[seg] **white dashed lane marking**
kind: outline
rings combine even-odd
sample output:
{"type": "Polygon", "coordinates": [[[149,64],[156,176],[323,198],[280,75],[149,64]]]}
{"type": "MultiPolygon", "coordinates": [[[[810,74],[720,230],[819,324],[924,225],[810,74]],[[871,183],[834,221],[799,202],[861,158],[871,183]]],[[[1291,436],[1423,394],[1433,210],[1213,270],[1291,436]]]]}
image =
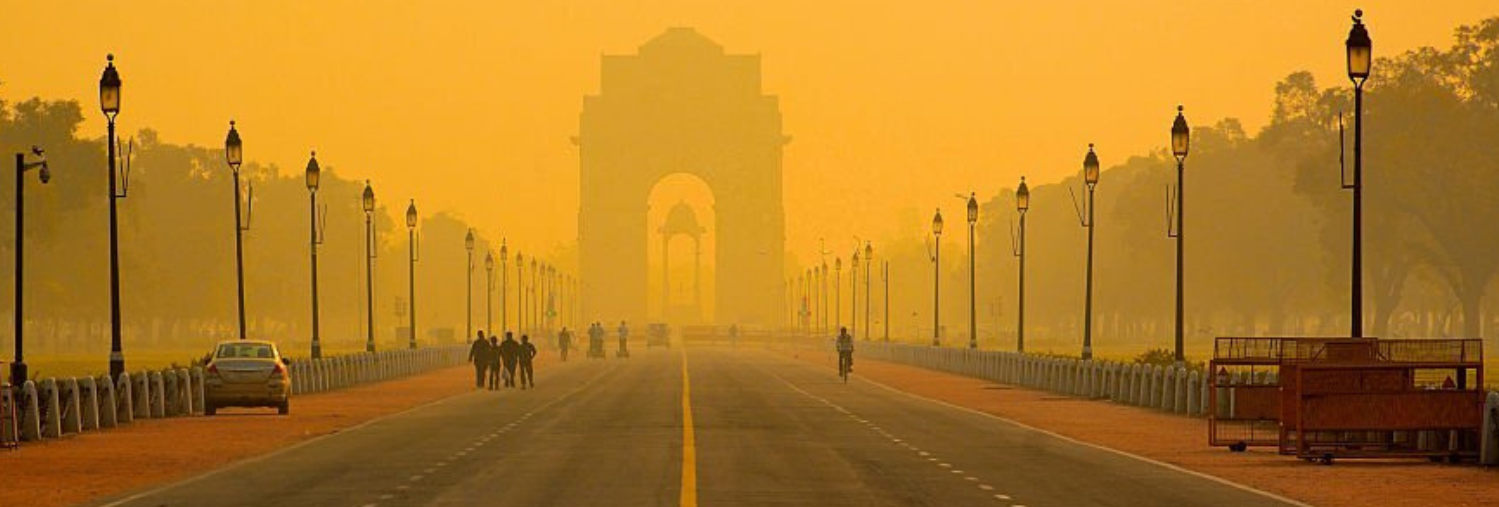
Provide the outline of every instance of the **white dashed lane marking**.
{"type": "MultiPolygon", "coordinates": [[[[796,386],[778,375],[771,373],[793,390],[798,392],[838,412],[846,415],[852,420],[862,424],[872,431],[890,440],[893,444],[913,451],[920,457],[925,457],[927,461],[935,463],[940,467],[948,469],[952,475],[962,476],[964,481],[978,483],[980,478],[966,474],[965,470],[955,469],[950,463],[942,462],[936,457],[925,451],[897,437],[872,421],[864,418],[828,400],[812,394],[796,386]]],[[[993,486],[981,483],[976,485],[980,490],[988,492],[995,490],[993,486]]],[[[1011,500],[1010,496],[1002,494],[995,494],[993,499],[1001,501],[1011,500]]],[[[1027,507],[1020,504],[1010,504],[1010,507],[1027,507]]]]}

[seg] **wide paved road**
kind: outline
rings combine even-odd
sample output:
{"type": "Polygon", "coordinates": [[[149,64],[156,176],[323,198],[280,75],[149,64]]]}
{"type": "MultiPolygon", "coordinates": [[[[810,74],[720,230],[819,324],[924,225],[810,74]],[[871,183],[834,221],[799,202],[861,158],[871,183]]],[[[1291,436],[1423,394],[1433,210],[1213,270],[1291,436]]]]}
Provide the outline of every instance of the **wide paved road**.
{"type": "Polygon", "coordinates": [[[575,360],[540,372],[537,390],[468,393],[160,489],[99,501],[106,506],[324,506],[351,507],[510,505],[519,506],[757,506],[780,505],[851,506],[1258,506],[1286,504],[1262,494],[1031,431],[992,418],[910,396],[856,378],[845,385],[829,370],[769,352],[693,347],[683,356],[681,349],[640,351],[630,360],[575,360]]]}

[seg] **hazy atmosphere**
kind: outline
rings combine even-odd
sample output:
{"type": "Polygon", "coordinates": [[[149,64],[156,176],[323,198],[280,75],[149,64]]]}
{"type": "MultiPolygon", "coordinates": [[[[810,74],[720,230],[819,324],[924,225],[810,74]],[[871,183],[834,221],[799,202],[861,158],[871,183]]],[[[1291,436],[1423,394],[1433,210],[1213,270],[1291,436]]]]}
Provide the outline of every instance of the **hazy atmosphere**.
{"type": "Polygon", "coordinates": [[[0,152],[14,157],[15,175],[0,184],[0,357],[10,365],[0,404],[0,439],[61,484],[81,446],[19,446],[141,420],[229,413],[207,424],[123,437],[142,446],[203,443],[236,431],[257,445],[203,448],[215,461],[164,452],[150,457],[198,471],[244,469],[245,460],[306,441],[292,470],[183,483],[185,471],[0,494],[4,505],[205,505],[218,490],[244,493],[236,502],[353,505],[684,505],[739,505],[1360,505],[1375,497],[1406,506],[1496,497],[1499,489],[1468,488],[1478,467],[1422,467],[1429,462],[1499,464],[1499,393],[1482,356],[1499,353],[1499,151],[1499,4],[1489,0],[977,2],[741,1],[396,2],[387,0],[47,2],[0,1],[10,23],[0,33],[0,152]],[[1278,459],[1427,458],[1389,469],[1433,490],[1408,496],[1369,468],[1302,475],[1278,459]],[[513,430],[535,438],[490,456],[475,450],[513,430]],[[353,463],[383,462],[344,491],[329,490],[353,463]],[[394,452],[423,472],[384,462],[381,446],[401,439],[394,452]],[[931,464],[960,481],[955,489],[930,485],[931,464]],[[268,407],[284,418],[235,418],[268,407]],[[509,496],[475,496],[502,482],[509,496]]]}

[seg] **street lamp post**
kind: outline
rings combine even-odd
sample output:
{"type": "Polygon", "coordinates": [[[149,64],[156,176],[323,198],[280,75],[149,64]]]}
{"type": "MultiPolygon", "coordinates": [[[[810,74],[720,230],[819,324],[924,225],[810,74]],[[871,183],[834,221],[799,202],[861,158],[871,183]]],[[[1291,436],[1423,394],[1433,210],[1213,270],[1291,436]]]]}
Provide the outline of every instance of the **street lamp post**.
{"type": "Polygon", "coordinates": [[[882,316],[884,322],[883,331],[883,340],[889,343],[890,312],[889,314],[889,262],[885,260],[882,264],[882,279],[884,287],[884,302],[882,316]]]}
{"type": "Polygon", "coordinates": [[[823,312],[823,335],[827,335],[827,321],[830,321],[827,317],[827,260],[823,260],[823,265],[817,275],[818,283],[822,285],[817,291],[823,301],[823,306],[821,306],[821,312],[823,312]]]}
{"type": "Polygon", "coordinates": [[[375,208],[375,194],[368,180],[362,194],[362,204],[366,220],[366,250],[365,259],[366,263],[367,321],[367,332],[366,351],[373,354],[376,350],[375,335],[375,323],[373,309],[373,276],[372,265],[376,255],[373,236],[374,230],[372,219],[375,208]]]}
{"type": "Polygon", "coordinates": [[[1092,344],[1091,335],[1092,313],[1093,260],[1094,240],[1094,200],[1095,188],[1099,178],[1099,162],[1094,150],[1094,146],[1090,143],[1084,162],[1084,179],[1087,189],[1087,194],[1084,206],[1086,210],[1078,210],[1079,219],[1081,224],[1088,232],[1086,273],[1085,278],[1085,303],[1084,336],[1082,355],[1082,360],[1092,360],[1092,344]]]}
{"type": "Polygon", "coordinates": [[[1190,141],[1190,129],[1184,117],[1182,107],[1178,106],[1178,112],[1171,129],[1171,142],[1173,155],[1177,162],[1177,182],[1174,194],[1175,198],[1174,213],[1168,208],[1168,236],[1176,239],[1176,284],[1174,344],[1175,348],[1175,362],[1179,365],[1184,364],[1184,257],[1184,161],[1188,154],[1190,141]],[[1173,223],[1176,230],[1170,230],[1173,223]]]}
{"type": "Polygon", "coordinates": [[[234,190],[235,247],[237,294],[238,323],[239,339],[243,340],[247,337],[245,310],[243,257],[242,240],[243,232],[248,229],[241,216],[241,208],[243,204],[241,192],[240,170],[243,158],[242,141],[235,127],[235,122],[231,120],[230,129],[225,140],[225,152],[227,161],[232,171],[234,190]]]}
{"type": "Polygon", "coordinates": [[[492,251],[488,251],[485,256],[486,282],[486,295],[485,299],[486,305],[486,323],[485,328],[489,333],[493,334],[492,321],[493,279],[494,259],[492,251]]]}
{"type": "Polygon", "coordinates": [[[976,262],[974,240],[974,236],[979,209],[976,193],[971,193],[967,203],[967,218],[969,227],[968,236],[970,275],[970,334],[969,349],[977,349],[976,314],[976,262]]]}
{"type": "Polygon", "coordinates": [[[24,209],[24,177],[26,172],[33,169],[39,169],[39,179],[44,185],[50,181],[50,173],[43,149],[32,147],[32,151],[37,160],[27,163],[24,153],[15,153],[16,171],[16,195],[14,268],[15,276],[15,289],[13,318],[14,330],[14,349],[15,357],[11,367],[11,385],[18,388],[24,384],[28,377],[27,367],[24,361],[24,349],[23,332],[24,328],[23,297],[24,209]]]}
{"type": "MultiPolygon", "coordinates": [[[[502,245],[500,249],[501,272],[501,288],[500,292],[501,312],[501,334],[508,329],[508,306],[507,302],[508,280],[508,248],[506,244],[506,240],[502,238],[502,245]]],[[[492,330],[490,334],[494,334],[492,330]]]]}
{"type": "Polygon", "coordinates": [[[419,259],[418,247],[415,232],[418,215],[412,198],[406,211],[406,223],[408,227],[409,259],[409,348],[415,350],[417,337],[417,308],[415,294],[415,264],[419,259]]]}
{"type": "Polygon", "coordinates": [[[940,346],[940,240],[943,228],[943,221],[939,207],[932,220],[932,231],[934,239],[931,260],[934,265],[934,288],[933,339],[933,346],[940,346]]]}
{"type": "Polygon", "coordinates": [[[856,338],[858,334],[858,296],[860,255],[857,245],[851,257],[851,304],[850,319],[851,337],[856,338]]]}
{"type": "Polygon", "coordinates": [[[125,365],[122,347],[122,330],[121,319],[118,240],[118,218],[117,201],[124,196],[117,181],[115,123],[121,104],[122,81],[113,63],[113,55],[110,54],[99,83],[99,89],[101,109],[107,119],[109,215],[109,227],[111,336],[110,377],[117,380],[124,372],[125,365]]]}
{"type": "Polygon", "coordinates": [[[473,231],[470,227],[465,237],[465,247],[467,252],[466,291],[466,300],[467,330],[465,336],[465,343],[470,342],[473,336],[472,321],[472,290],[473,260],[474,240],[473,231]]]}
{"type": "Polygon", "coordinates": [[[833,286],[834,308],[834,330],[839,331],[841,327],[841,269],[842,263],[841,258],[835,256],[834,269],[834,282],[833,286]]]}
{"type": "Polygon", "coordinates": [[[524,330],[526,326],[526,314],[524,264],[524,257],[522,253],[517,250],[516,257],[517,289],[517,331],[524,330]]]}
{"type": "Polygon", "coordinates": [[[1365,26],[1362,22],[1362,9],[1355,11],[1352,27],[1346,41],[1346,51],[1348,75],[1355,87],[1355,122],[1353,183],[1343,188],[1351,188],[1353,195],[1353,225],[1351,284],[1351,320],[1352,336],[1358,338],[1363,336],[1362,304],[1362,281],[1361,228],[1362,206],[1361,164],[1362,128],[1362,87],[1370,75],[1372,64],[1372,42],[1365,26]]]}
{"type": "Polygon", "coordinates": [[[870,325],[870,308],[872,304],[870,297],[870,286],[871,280],[870,275],[873,262],[872,244],[866,241],[864,252],[865,254],[865,278],[864,282],[865,292],[865,301],[864,324],[865,333],[864,337],[866,341],[870,339],[872,332],[870,325]]]}
{"type": "Polygon", "coordinates": [[[540,289],[541,285],[537,283],[537,257],[532,254],[531,261],[531,297],[528,299],[531,304],[531,335],[535,335],[538,329],[541,329],[541,300],[537,298],[541,293],[540,289]]]}
{"type": "Polygon", "coordinates": [[[320,167],[315,158],[313,151],[305,170],[305,180],[310,196],[310,257],[311,305],[311,358],[316,359],[321,358],[319,297],[318,284],[318,248],[323,242],[322,227],[317,202],[317,194],[320,183],[320,167]]]}
{"type": "Polygon", "coordinates": [[[1029,206],[1030,192],[1023,176],[1016,192],[1016,207],[1019,217],[1019,224],[1018,239],[1014,254],[1019,259],[1018,280],[1017,344],[1017,352],[1024,353],[1025,283],[1025,248],[1026,216],[1029,206]]]}

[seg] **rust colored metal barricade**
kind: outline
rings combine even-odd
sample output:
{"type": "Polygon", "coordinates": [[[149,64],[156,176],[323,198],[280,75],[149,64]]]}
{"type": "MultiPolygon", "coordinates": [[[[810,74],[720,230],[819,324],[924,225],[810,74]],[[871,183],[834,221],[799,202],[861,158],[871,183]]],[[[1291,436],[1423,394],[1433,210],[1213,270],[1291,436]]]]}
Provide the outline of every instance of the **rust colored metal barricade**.
{"type": "Polygon", "coordinates": [[[1214,356],[1209,365],[1207,407],[1209,445],[1241,450],[1250,447],[1275,447],[1284,442],[1281,382],[1285,377],[1283,370],[1286,356],[1296,354],[1303,342],[1331,341],[1324,338],[1267,337],[1220,337],[1215,340],[1214,356]]]}
{"type": "Polygon", "coordinates": [[[1476,456],[1477,433],[1482,421],[1483,391],[1483,357],[1480,339],[1403,340],[1344,339],[1318,343],[1296,343],[1294,349],[1283,349],[1282,426],[1281,453],[1330,462],[1335,458],[1445,457],[1455,460],[1476,456]]]}

